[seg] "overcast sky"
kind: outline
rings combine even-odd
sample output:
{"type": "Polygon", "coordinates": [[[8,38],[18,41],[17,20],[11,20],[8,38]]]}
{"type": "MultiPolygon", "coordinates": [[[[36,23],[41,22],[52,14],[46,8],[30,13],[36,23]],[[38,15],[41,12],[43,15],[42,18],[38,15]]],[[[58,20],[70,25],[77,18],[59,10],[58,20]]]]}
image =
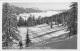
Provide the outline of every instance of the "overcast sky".
{"type": "Polygon", "coordinates": [[[60,10],[69,9],[71,7],[69,7],[71,3],[72,2],[34,2],[36,3],[32,2],[28,3],[30,2],[26,3],[10,3],[10,5],[14,5],[19,7],[28,8],[37,8],[41,10],[60,10]]]}

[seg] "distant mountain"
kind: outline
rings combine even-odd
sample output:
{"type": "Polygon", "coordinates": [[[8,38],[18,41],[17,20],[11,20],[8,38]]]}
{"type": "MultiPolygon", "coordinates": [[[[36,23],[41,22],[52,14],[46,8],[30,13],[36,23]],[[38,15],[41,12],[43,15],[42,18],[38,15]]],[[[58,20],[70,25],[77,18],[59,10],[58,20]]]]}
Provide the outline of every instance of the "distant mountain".
{"type": "MultiPolygon", "coordinates": [[[[62,10],[46,10],[49,11],[57,11],[62,12],[67,11],[69,11],[64,9],[62,10]]],[[[45,10],[45,12],[46,12],[46,11],[45,10]]]]}
{"type": "Polygon", "coordinates": [[[27,8],[25,9],[26,13],[30,13],[39,12],[43,12],[41,10],[34,8],[27,8]]]}
{"type": "Polygon", "coordinates": [[[21,7],[17,7],[13,5],[9,6],[11,7],[12,11],[13,12],[17,14],[24,13],[30,13],[39,12],[43,12],[41,10],[34,8],[25,8],[25,9],[21,7]]]}
{"type": "Polygon", "coordinates": [[[25,11],[25,9],[23,8],[17,7],[12,5],[10,6],[12,10],[12,12],[13,12],[17,14],[24,13],[25,11]]]}

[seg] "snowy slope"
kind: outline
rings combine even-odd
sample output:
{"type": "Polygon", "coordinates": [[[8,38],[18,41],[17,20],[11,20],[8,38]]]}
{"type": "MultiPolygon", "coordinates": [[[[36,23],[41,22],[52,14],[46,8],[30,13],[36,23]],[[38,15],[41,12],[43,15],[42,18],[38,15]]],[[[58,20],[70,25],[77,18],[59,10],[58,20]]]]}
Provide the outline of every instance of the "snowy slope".
{"type": "MultiPolygon", "coordinates": [[[[70,32],[68,31],[64,31],[66,30],[66,26],[65,28],[61,27],[56,27],[58,26],[54,27],[53,25],[53,28],[49,28],[51,27],[45,24],[41,24],[43,25],[38,25],[34,27],[28,27],[29,31],[29,35],[31,36],[29,36],[33,43],[36,43],[50,38],[59,36],[60,35],[65,34],[70,32]],[[58,32],[53,32],[56,31],[58,32]],[[62,29],[64,30],[61,30],[62,29]]],[[[20,27],[18,28],[20,32],[20,36],[21,35],[23,42],[26,38],[25,39],[27,32],[27,27],[20,27]]]]}
{"type": "Polygon", "coordinates": [[[18,27],[18,29],[20,32],[19,33],[22,38],[22,40],[25,40],[26,35],[27,31],[27,28],[23,27],[18,27]]]}

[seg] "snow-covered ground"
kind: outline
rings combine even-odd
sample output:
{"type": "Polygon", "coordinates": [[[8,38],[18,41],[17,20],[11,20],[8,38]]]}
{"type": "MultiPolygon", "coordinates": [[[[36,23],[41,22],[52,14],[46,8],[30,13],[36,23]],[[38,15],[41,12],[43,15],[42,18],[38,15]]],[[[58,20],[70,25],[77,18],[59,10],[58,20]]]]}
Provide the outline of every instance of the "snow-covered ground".
{"type": "Polygon", "coordinates": [[[25,20],[26,18],[26,21],[31,14],[32,18],[34,14],[35,19],[39,18],[37,17],[49,17],[56,14],[60,13],[62,12],[56,11],[47,11],[45,12],[33,13],[27,13],[19,14],[19,16],[17,18],[18,20],[20,16],[25,20]]]}
{"type": "MultiPolygon", "coordinates": [[[[45,24],[41,24],[43,25],[39,25],[34,27],[28,27],[29,33],[30,36],[29,36],[33,43],[36,43],[50,38],[59,36],[60,35],[64,34],[69,33],[69,31],[65,31],[66,29],[62,27],[56,27],[54,24],[53,28],[49,28],[51,27],[45,24]],[[60,30],[61,31],[58,31],[56,30],[60,30]],[[64,30],[61,30],[62,28],[64,30]],[[57,31],[57,32],[53,32],[55,31],[57,31]],[[54,26],[55,26],[55,27],[54,28],[54,26]]],[[[27,29],[27,27],[18,27],[18,30],[21,32],[19,33],[22,38],[22,41],[25,42],[24,40],[26,39],[27,29]]]]}
{"type": "Polygon", "coordinates": [[[27,32],[27,28],[25,27],[19,27],[18,29],[20,32],[19,33],[22,38],[22,40],[26,40],[25,39],[27,32]]]}

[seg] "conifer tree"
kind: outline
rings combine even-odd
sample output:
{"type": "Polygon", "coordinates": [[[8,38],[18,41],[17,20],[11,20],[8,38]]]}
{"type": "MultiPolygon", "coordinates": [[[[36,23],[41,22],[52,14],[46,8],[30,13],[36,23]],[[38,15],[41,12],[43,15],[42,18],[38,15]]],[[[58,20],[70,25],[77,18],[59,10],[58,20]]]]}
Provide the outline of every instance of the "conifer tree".
{"type": "Polygon", "coordinates": [[[12,11],[12,10],[9,4],[7,3],[3,3],[3,7],[2,12],[3,16],[2,14],[2,31],[3,35],[2,33],[3,43],[3,47],[9,47],[7,46],[12,45],[11,43],[12,41],[13,43],[12,38],[18,40],[19,40],[18,37],[19,34],[15,32],[19,31],[17,29],[17,19],[13,12],[12,11]]]}
{"type": "Polygon", "coordinates": [[[23,47],[22,41],[19,41],[19,45],[21,50],[23,48],[22,45],[23,47]]]}
{"type": "Polygon", "coordinates": [[[29,37],[29,29],[27,27],[27,31],[26,40],[26,47],[29,47],[29,45],[31,42],[30,38],[29,37]]]}

